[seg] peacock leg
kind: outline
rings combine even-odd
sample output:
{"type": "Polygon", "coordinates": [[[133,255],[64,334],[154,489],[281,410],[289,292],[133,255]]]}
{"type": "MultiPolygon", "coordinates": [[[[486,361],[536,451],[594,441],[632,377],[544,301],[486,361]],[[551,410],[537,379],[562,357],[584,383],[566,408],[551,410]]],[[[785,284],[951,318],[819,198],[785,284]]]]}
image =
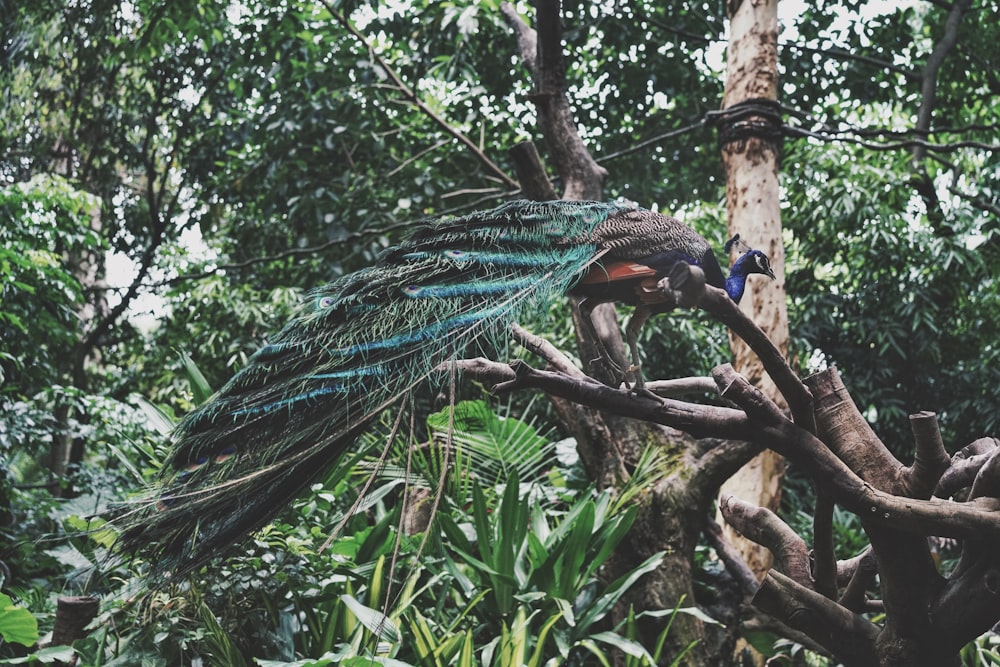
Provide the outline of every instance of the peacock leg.
{"type": "Polygon", "coordinates": [[[630,351],[632,365],[628,370],[633,373],[634,379],[634,391],[645,393],[644,381],[641,370],[641,361],[638,348],[638,336],[643,326],[653,313],[647,306],[639,305],[635,309],[625,329],[626,337],[626,341],[630,351]]]}
{"type": "Polygon", "coordinates": [[[624,378],[626,374],[612,358],[598,332],[593,319],[593,309],[602,302],[583,297],[579,300],[578,305],[581,315],[582,322],[586,329],[589,336],[593,340],[599,354],[599,358],[592,361],[600,361],[612,376],[617,386],[624,378]]]}

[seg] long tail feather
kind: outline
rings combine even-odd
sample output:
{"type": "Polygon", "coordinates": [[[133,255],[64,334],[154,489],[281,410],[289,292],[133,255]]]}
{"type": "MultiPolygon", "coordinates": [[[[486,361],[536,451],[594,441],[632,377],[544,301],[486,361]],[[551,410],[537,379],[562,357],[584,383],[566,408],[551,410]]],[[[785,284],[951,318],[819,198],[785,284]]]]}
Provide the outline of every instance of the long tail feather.
{"type": "Polygon", "coordinates": [[[313,291],[294,319],[208,402],[188,416],[175,430],[173,451],[163,471],[158,496],[136,504],[118,518],[121,552],[142,554],[158,572],[184,573],[224,552],[226,548],[266,522],[336,461],[379,412],[399,400],[443,363],[458,357],[476,342],[500,339],[524,310],[566,290],[597,255],[592,233],[601,222],[632,209],[614,204],[587,202],[517,202],[487,212],[421,222],[406,242],[385,252],[377,264],[313,291]]]}

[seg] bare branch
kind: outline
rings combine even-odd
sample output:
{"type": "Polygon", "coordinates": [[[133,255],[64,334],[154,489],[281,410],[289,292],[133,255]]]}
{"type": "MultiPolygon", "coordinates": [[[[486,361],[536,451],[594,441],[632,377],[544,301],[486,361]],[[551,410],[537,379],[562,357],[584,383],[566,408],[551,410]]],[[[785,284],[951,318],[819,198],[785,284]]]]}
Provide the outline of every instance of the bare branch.
{"type": "Polygon", "coordinates": [[[690,377],[674,379],[647,381],[644,388],[662,397],[675,398],[695,394],[717,394],[717,388],[714,380],[710,377],[690,377]]]}
{"type": "Polygon", "coordinates": [[[522,192],[527,198],[538,201],[556,200],[558,197],[546,173],[535,145],[532,141],[523,141],[512,147],[509,152],[515,167],[515,171],[521,184],[522,192]]]}
{"type": "MultiPolygon", "coordinates": [[[[944,33],[925,62],[922,74],[921,101],[915,126],[917,130],[925,131],[929,129],[936,99],[937,75],[947,55],[955,45],[957,41],[959,24],[963,15],[972,4],[972,0],[956,0],[950,9],[945,25],[944,33]]],[[[913,156],[915,162],[919,161],[925,156],[927,146],[918,145],[914,147],[913,156]]]]}
{"type": "Polygon", "coordinates": [[[836,578],[837,568],[833,536],[833,520],[834,504],[830,491],[821,480],[817,480],[816,487],[816,499],[813,520],[813,555],[814,565],[813,574],[816,585],[816,590],[825,596],[832,599],[836,597],[837,591],[837,583],[836,578]]]}
{"type": "Polygon", "coordinates": [[[810,392],[791,368],[785,358],[764,333],[728,296],[723,290],[712,287],[706,287],[706,294],[699,304],[700,308],[711,314],[718,320],[729,327],[734,333],[744,340],[760,359],[764,367],[785,399],[792,413],[794,422],[811,432],[815,431],[813,412],[813,400],[810,392]]]}
{"type": "Polygon", "coordinates": [[[522,59],[533,75],[535,88],[530,98],[538,111],[538,125],[564,186],[563,198],[571,200],[600,199],[607,171],[593,159],[578,132],[565,91],[565,65],[562,53],[562,31],[558,0],[540,0],[536,5],[536,31],[527,26],[516,12],[508,6],[502,9],[503,16],[517,36],[522,59]],[[529,45],[531,36],[535,37],[536,44],[533,56],[529,45]]]}
{"type": "Polygon", "coordinates": [[[872,549],[870,547],[852,561],[852,572],[839,602],[843,606],[848,609],[859,613],[868,611],[866,596],[867,590],[873,586],[878,572],[878,565],[872,549]]]}
{"type": "Polygon", "coordinates": [[[547,361],[551,368],[570,377],[580,379],[590,379],[560,350],[547,340],[539,336],[529,333],[517,324],[513,324],[511,328],[514,339],[528,350],[547,361]]]}
{"type": "Polygon", "coordinates": [[[741,555],[729,541],[726,537],[719,523],[709,516],[703,529],[703,533],[709,543],[716,552],[725,565],[727,570],[738,583],[743,594],[748,598],[752,597],[759,587],[760,583],[741,555]]]}
{"type": "Polygon", "coordinates": [[[951,461],[945,449],[935,414],[931,412],[920,412],[910,416],[911,429],[915,442],[915,459],[913,464],[903,472],[903,483],[908,496],[916,498],[930,498],[943,473],[949,468],[951,461]]]}
{"type": "Polygon", "coordinates": [[[837,456],[860,477],[880,490],[898,493],[903,489],[903,466],[884,445],[858,411],[836,368],[830,368],[805,379],[805,384],[811,391],[816,404],[815,415],[818,435],[837,456]]]}
{"type": "Polygon", "coordinates": [[[775,558],[777,568],[800,585],[810,589],[814,588],[809,566],[808,548],[804,540],[799,536],[775,514],[766,508],[753,506],[730,495],[720,497],[719,506],[722,514],[728,524],[752,541],[769,549],[775,558]]]}
{"type": "Polygon", "coordinates": [[[1000,441],[994,438],[981,438],[974,441],[955,454],[952,458],[950,466],[941,477],[934,491],[935,496],[946,498],[953,496],[960,490],[971,486],[981,467],[988,461],[992,454],[1000,445],[1000,441]]]}
{"type": "Polygon", "coordinates": [[[818,593],[798,584],[790,578],[772,569],[766,577],[753,601],[753,605],[789,626],[805,633],[845,663],[857,667],[876,667],[875,643],[879,634],[879,628],[859,615],[853,613],[818,593]]]}

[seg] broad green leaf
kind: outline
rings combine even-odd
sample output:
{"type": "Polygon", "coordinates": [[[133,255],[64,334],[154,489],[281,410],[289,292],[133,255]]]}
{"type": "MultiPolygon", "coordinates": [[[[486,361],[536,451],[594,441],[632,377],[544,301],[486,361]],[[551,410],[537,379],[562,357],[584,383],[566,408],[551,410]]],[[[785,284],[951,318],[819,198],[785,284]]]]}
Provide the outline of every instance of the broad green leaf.
{"type": "Polygon", "coordinates": [[[38,624],[34,616],[26,609],[15,605],[10,597],[0,592],[0,635],[6,642],[20,644],[24,646],[33,646],[38,640],[38,624]]]}

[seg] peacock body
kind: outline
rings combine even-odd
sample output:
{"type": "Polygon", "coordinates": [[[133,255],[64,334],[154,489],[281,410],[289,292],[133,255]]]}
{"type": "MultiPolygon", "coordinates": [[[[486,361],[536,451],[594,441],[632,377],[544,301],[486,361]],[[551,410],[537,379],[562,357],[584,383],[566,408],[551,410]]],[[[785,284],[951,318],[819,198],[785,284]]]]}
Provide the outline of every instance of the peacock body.
{"type": "Polygon", "coordinates": [[[769,273],[770,267],[740,257],[728,283],[707,242],[677,220],[626,204],[558,201],[542,203],[517,200],[488,211],[421,222],[402,244],[386,251],[375,264],[313,291],[293,319],[264,347],[215,396],[179,423],[156,497],[131,506],[118,517],[120,551],[141,554],[160,572],[186,572],[208,560],[268,521],[338,459],[377,414],[406,395],[449,360],[460,358],[479,343],[499,340],[523,313],[570,289],[592,301],[618,300],[633,304],[636,282],[663,275],[680,260],[701,266],[709,282],[739,299],[748,272],[769,273]]]}

